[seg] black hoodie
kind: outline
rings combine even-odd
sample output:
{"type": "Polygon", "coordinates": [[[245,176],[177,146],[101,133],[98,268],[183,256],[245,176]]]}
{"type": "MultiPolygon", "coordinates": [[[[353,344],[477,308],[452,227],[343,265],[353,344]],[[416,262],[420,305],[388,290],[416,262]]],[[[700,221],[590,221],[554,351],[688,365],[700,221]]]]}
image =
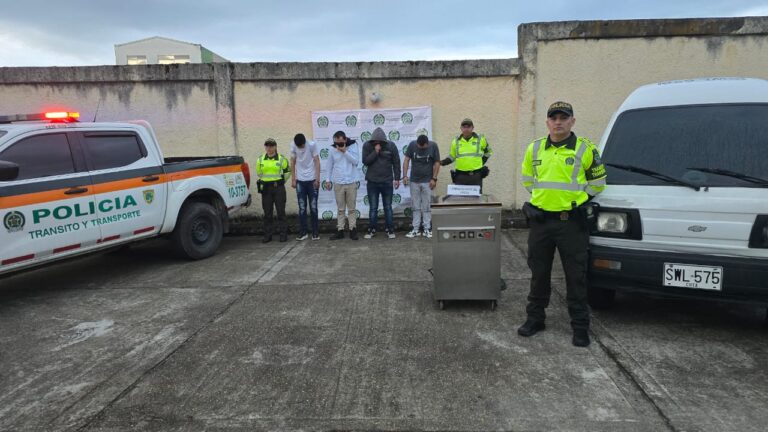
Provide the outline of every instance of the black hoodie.
{"type": "Polygon", "coordinates": [[[397,146],[392,142],[388,140],[384,132],[381,128],[377,128],[373,131],[372,138],[364,143],[362,156],[364,165],[367,167],[366,176],[366,181],[382,183],[387,182],[391,182],[396,179],[401,179],[401,169],[399,153],[397,146]],[[380,152],[376,153],[374,142],[378,141],[383,142],[380,152]]]}

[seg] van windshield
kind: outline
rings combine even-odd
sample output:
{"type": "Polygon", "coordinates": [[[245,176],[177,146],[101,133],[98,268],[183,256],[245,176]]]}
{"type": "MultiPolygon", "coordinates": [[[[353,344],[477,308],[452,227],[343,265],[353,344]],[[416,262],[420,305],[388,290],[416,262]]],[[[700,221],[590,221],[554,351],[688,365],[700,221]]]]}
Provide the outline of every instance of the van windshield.
{"type": "Polygon", "coordinates": [[[629,165],[654,171],[693,184],[712,187],[766,187],[733,175],[722,175],[724,171],[765,179],[768,175],[768,127],[768,104],[717,104],[719,105],[665,107],[627,111],[619,116],[607,141],[602,158],[607,167],[607,184],[628,185],[669,185],[669,183],[653,177],[613,167],[607,164],[629,165]]]}

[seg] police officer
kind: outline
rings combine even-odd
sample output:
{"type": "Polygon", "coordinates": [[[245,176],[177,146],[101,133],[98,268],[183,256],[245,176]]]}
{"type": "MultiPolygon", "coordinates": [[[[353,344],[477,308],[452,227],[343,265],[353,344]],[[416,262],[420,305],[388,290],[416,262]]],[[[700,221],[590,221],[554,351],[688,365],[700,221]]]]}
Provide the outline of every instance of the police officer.
{"type": "Polygon", "coordinates": [[[590,344],[589,331],[590,310],[588,306],[586,281],[589,238],[586,216],[589,209],[584,204],[606,187],[606,173],[595,145],[586,138],[576,136],[571,130],[575,122],[572,105],[565,102],[555,102],[548,109],[546,122],[549,132],[548,136],[532,142],[527,148],[522,166],[523,184],[532,195],[530,202],[525,204],[523,209],[529,219],[528,262],[532,274],[527,309],[527,320],[517,331],[522,336],[531,336],[545,328],[545,310],[549,303],[551,292],[551,273],[555,247],[559,252],[566,278],[567,293],[566,297],[573,333],[572,344],[583,348],[590,344]]]}
{"type": "Polygon", "coordinates": [[[449,156],[441,161],[442,166],[448,165],[454,162],[456,163],[455,170],[451,172],[452,180],[454,184],[461,185],[478,185],[482,187],[482,179],[487,176],[489,171],[485,164],[491,155],[492,152],[484,135],[475,133],[473,122],[470,118],[465,118],[461,123],[461,134],[454,138],[451,144],[449,156]]]}
{"type": "Polygon", "coordinates": [[[264,214],[264,228],[265,232],[262,242],[267,243],[272,240],[273,230],[273,206],[277,212],[278,228],[280,235],[280,242],[287,242],[287,228],[285,212],[286,200],[285,180],[289,178],[291,174],[288,159],[277,153],[277,144],[274,139],[269,138],[264,142],[265,152],[258,160],[256,167],[256,173],[259,178],[258,183],[258,190],[262,197],[262,206],[264,214]]]}

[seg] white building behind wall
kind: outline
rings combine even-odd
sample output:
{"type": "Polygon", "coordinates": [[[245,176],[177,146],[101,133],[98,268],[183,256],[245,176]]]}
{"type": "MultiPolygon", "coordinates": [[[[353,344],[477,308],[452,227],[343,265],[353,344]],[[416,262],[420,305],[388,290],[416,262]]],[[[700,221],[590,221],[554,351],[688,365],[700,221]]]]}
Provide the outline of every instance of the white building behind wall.
{"type": "Polygon", "coordinates": [[[116,65],[164,64],[204,63],[227,62],[229,61],[199,44],[197,44],[175,40],[163,37],[157,36],[115,45],[116,65]]]}

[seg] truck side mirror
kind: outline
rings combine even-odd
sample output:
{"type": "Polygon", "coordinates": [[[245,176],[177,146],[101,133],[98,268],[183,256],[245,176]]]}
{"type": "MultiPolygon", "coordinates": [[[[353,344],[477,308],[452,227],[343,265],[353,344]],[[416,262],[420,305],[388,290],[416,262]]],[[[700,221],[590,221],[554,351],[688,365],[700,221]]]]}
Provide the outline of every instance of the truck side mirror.
{"type": "Polygon", "coordinates": [[[15,163],[11,162],[4,161],[0,161],[0,181],[9,181],[14,180],[18,177],[19,171],[19,165],[15,163]]]}

